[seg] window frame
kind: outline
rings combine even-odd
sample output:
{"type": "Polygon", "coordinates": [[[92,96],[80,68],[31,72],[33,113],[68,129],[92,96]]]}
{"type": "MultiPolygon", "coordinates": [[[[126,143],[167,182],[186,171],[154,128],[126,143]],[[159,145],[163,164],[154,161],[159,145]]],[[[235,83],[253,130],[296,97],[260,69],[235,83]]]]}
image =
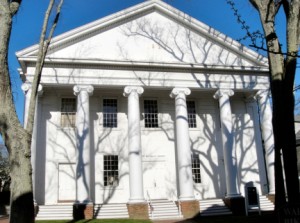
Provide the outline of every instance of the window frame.
{"type": "MultiPolygon", "coordinates": [[[[161,117],[159,111],[160,111],[159,104],[159,100],[156,98],[143,98],[142,101],[142,108],[143,114],[142,112],[143,118],[143,125],[142,125],[145,130],[157,129],[161,127],[161,117]],[[157,126],[153,126],[147,127],[146,124],[146,120],[145,105],[145,101],[156,101],[156,105],[157,113],[156,112],[157,118],[157,126]]],[[[150,114],[154,114],[156,113],[152,113],[150,114]]]]}
{"type": "Polygon", "coordinates": [[[188,122],[189,129],[197,129],[198,124],[197,121],[197,105],[196,100],[191,99],[186,101],[187,106],[187,110],[188,122]],[[195,113],[191,113],[189,112],[189,108],[188,106],[189,102],[193,102],[194,104],[194,109],[195,113]],[[189,116],[194,115],[194,117],[192,118],[189,116]],[[194,124],[194,126],[190,126],[192,125],[194,124]],[[192,119],[193,121],[193,122],[191,121],[192,119]]]}
{"type": "MultiPolygon", "coordinates": [[[[105,188],[114,187],[118,187],[120,184],[120,179],[119,161],[119,157],[118,155],[110,154],[105,154],[107,155],[103,155],[103,185],[105,188]],[[113,169],[111,169],[106,169],[107,165],[106,167],[105,161],[106,162],[113,162],[116,161],[117,161],[117,165],[115,166],[115,164],[112,164],[112,166],[108,166],[109,167],[113,169]],[[108,179],[105,179],[105,177],[113,177],[112,185],[108,183],[108,179]],[[110,159],[109,160],[105,160],[106,157],[110,157],[110,159]],[[111,157],[118,158],[115,160],[111,159],[111,157]],[[117,167],[118,168],[114,169],[113,168],[113,167],[117,167]],[[115,180],[115,176],[117,176],[116,181],[115,180]],[[116,171],[117,175],[115,173],[116,171]],[[113,174],[108,174],[111,173],[113,174]]],[[[108,163],[106,164],[109,165],[108,163]]]]}
{"type": "MultiPolygon", "coordinates": [[[[77,110],[77,98],[73,97],[61,97],[60,104],[60,127],[63,128],[76,128],[77,110]],[[63,111],[63,100],[74,100],[74,111],[63,111]],[[71,117],[73,117],[72,121],[69,121],[70,125],[63,125],[63,123],[66,123],[68,122],[66,121],[63,122],[63,118],[66,117],[64,118],[69,117],[70,112],[73,116],[71,117]]],[[[70,118],[66,118],[68,119],[70,118]]]]}
{"type": "Polygon", "coordinates": [[[102,127],[106,129],[110,129],[109,128],[113,129],[117,129],[119,127],[118,112],[119,114],[118,108],[119,110],[119,102],[118,98],[108,97],[105,97],[101,98],[101,106],[102,110],[101,108],[102,116],[102,127]],[[116,100],[116,112],[114,113],[104,112],[105,107],[104,104],[104,100],[116,100]],[[105,114],[114,114],[115,116],[115,118],[116,126],[105,126],[105,114]]]}
{"type": "Polygon", "coordinates": [[[192,154],[191,157],[191,162],[192,176],[194,184],[200,184],[202,183],[201,170],[201,163],[200,158],[198,154],[192,154]],[[194,161],[197,161],[197,163],[194,163],[194,161]],[[195,171],[198,170],[200,171],[195,171]],[[196,166],[197,165],[199,166],[196,166]]]}

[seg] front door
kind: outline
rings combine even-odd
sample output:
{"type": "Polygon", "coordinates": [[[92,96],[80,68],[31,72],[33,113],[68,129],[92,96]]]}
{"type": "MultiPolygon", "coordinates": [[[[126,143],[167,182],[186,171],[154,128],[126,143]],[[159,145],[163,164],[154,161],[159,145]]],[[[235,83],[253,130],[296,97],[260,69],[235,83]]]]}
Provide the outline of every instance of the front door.
{"type": "Polygon", "coordinates": [[[148,199],[165,199],[166,197],[165,182],[165,162],[163,161],[145,161],[147,162],[143,162],[143,174],[144,190],[145,198],[148,199]]]}
{"type": "Polygon", "coordinates": [[[58,195],[58,202],[74,202],[76,198],[76,164],[64,163],[63,164],[59,164],[59,170],[58,195]]]}

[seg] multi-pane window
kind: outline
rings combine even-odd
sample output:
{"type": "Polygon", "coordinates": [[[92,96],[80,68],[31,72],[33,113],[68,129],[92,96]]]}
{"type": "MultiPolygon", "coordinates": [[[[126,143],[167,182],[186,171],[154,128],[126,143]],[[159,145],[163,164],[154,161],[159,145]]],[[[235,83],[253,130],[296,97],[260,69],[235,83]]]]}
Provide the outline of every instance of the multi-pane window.
{"type": "Polygon", "coordinates": [[[74,98],[62,98],[61,103],[61,127],[75,127],[76,117],[76,99],[74,98]]]}
{"type": "Polygon", "coordinates": [[[199,155],[194,155],[196,154],[192,155],[192,171],[193,179],[194,183],[201,183],[200,165],[200,162],[199,155]]]}
{"type": "Polygon", "coordinates": [[[145,127],[148,128],[157,128],[158,126],[158,110],[157,101],[155,100],[144,100],[144,113],[145,127]]]}
{"type": "Polygon", "coordinates": [[[187,101],[187,106],[188,116],[188,120],[189,128],[195,128],[197,127],[196,120],[196,110],[195,101],[187,101]]]}
{"type": "Polygon", "coordinates": [[[119,179],[118,166],[118,156],[116,155],[104,155],[104,186],[118,186],[119,179]]]}
{"type": "Polygon", "coordinates": [[[103,127],[112,128],[117,128],[117,99],[103,99],[103,127]]]}

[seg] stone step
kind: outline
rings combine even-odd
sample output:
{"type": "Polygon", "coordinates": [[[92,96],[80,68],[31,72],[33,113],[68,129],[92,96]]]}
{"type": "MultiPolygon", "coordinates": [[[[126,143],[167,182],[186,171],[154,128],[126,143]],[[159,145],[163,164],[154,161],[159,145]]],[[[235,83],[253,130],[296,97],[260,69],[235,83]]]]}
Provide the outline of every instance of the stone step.
{"type": "Polygon", "coordinates": [[[36,220],[56,220],[54,219],[63,220],[68,220],[73,219],[73,205],[41,205],[40,204],[38,213],[36,217],[36,220]]]}
{"type": "Polygon", "coordinates": [[[225,205],[222,199],[209,199],[207,200],[200,200],[200,214],[203,216],[214,216],[227,215],[231,215],[232,213],[230,209],[225,205]]]}
{"type": "Polygon", "coordinates": [[[129,218],[127,207],[127,205],[125,204],[98,204],[94,206],[94,214],[96,219],[106,219],[110,218],[114,219],[121,218],[129,218]]]}
{"type": "Polygon", "coordinates": [[[151,210],[149,206],[149,218],[152,219],[178,219],[182,218],[182,217],[181,213],[179,213],[177,205],[172,201],[164,199],[162,200],[151,200],[151,210]]]}

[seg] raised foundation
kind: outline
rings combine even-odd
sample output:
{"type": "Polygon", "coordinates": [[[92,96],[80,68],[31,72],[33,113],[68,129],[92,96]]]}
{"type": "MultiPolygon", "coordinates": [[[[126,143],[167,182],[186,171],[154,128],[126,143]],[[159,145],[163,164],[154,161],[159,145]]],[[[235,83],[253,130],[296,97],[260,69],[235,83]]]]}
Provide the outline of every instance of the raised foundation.
{"type": "Polygon", "coordinates": [[[229,208],[232,211],[233,215],[245,215],[245,198],[242,196],[239,196],[235,197],[226,197],[224,198],[224,202],[229,208]]]}
{"type": "Polygon", "coordinates": [[[93,219],[94,215],[94,205],[91,203],[87,203],[89,204],[74,204],[73,207],[73,217],[75,220],[84,219],[93,219]]]}
{"type": "Polygon", "coordinates": [[[145,202],[141,203],[128,203],[127,206],[128,210],[129,218],[134,219],[149,219],[148,206],[149,205],[145,202]]]}
{"type": "Polygon", "coordinates": [[[193,218],[198,215],[200,211],[199,203],[200,202],[196,200],[193,200],[189,201],[181,201],[179,202],[181,206],[181,211],[184,218],[193,218]]]}
{"type": "Polygon", "coordinates": [[[274,205],[275,203],[275,194],[268,194],[267,197],[274,205]]]}

